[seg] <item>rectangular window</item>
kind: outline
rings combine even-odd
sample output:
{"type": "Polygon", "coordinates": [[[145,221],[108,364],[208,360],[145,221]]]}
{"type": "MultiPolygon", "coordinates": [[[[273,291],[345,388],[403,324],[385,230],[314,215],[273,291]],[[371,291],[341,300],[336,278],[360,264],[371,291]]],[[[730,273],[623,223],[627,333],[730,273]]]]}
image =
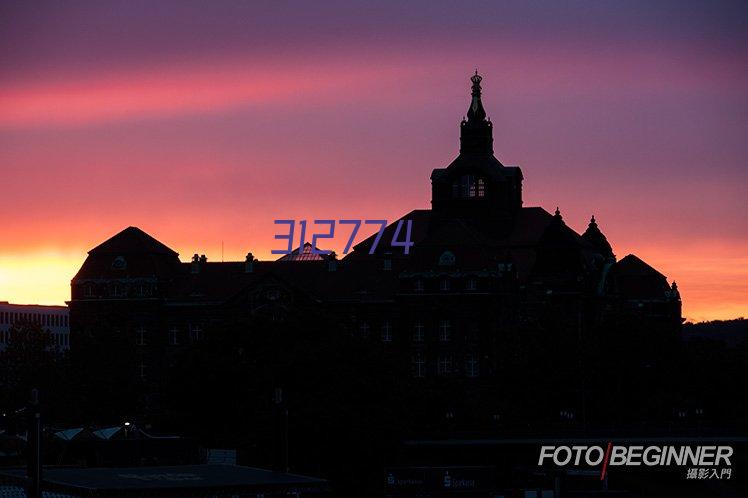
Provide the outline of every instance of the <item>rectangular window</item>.
{"type": "Polygon", "coordinates": [[[413,376],[416,378],[421,378],[425,377],[426,373],[426,362],[425,357],[420,353],[415,354],[412,359],[413,367],[413,376]]]}
{"type": "Polygon", "coordinates": [[[385,321],[382,325],[381,330],[381,338],[383,342],[391,342],[393,338],[392,337],[392,329],[391,325],[389,321],[385,321]]]}
{"type": "Polygon", "coordinates": [[[140,346],[144,346],[146,343],[146,330],[145,328],[141,326],[136,331],[136,345],[140,346]]]}
{"type": "Polygon", "coordinates": [[[473,354],[468,354],[466,357],[465,370],[467,377],[479,377],[479,363],[477,355],[473,354]]]}
{"type": "Polygon", "coordinates": [[[169,344],[172,345],[178,345],[178,328],[176,327],[172,327],[169,331],[169,344]]]}
{"type": "Polygon", "coordinates": [[[202,332],[203,332],[200,326],[196,325],[189,325],[190,338],[193,342],[197,342],[201,340],[202,332]]]}
{"type": "Polygon", "coordinates": [[[370,327],[367,322],[362,322],[359,326],[359,331],[361,336],[364,337],[368,337],[370,329],[370,327]]]}
{"type": "Polygon", "coordinates": [[[413,341],[416,342],[423,342],[424,340],[424,327],[421,321],[417,321],[414,325],[413,336],[413,341]]]}
{"type": "Polygon", "coordinates": [[[451,337],[451,322],[448,320],[441,320],[439,323],[439,340],[443,342],[450,341],[451,337]]]}
{"type": "Polygon", "coordinates": [[[440,355],[438,359],[437,369],[437,373],[442,376],[452,374],[452,359],[451,355],[440,355]]]}
{"type": "Polygon", "coordinates": [[[477,196],[480,197],[485,197],[485,182],[483,178],[479,178],[477,182],[477,196]]]}

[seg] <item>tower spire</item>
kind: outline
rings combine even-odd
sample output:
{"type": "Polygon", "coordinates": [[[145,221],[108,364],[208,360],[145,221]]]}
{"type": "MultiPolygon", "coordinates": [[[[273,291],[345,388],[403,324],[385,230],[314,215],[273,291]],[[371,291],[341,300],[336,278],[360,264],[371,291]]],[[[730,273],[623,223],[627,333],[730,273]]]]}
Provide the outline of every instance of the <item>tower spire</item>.
{"type": "Polygon", "coordinates": [[[470,79],[472,83],[471,94],[471,103],[465,118],[461,123],[461,153],[484,153],[493,154],[493,148],[492,125],[490,121],[486,119],[486,114],[481,99],[481,85],[482,77],[476,70],[470,79]]]}
{"type": "Polygon", "coordinates": [[[478,73],[477,68],[474,75],[470,79],[472,83],[471,94],[471,103],[467,113],[467,118],[468,122],[480,122],[486,120],[486,113],[483,107],[481,99],[481,88],[480,84],[483,78],[478,73]]]}

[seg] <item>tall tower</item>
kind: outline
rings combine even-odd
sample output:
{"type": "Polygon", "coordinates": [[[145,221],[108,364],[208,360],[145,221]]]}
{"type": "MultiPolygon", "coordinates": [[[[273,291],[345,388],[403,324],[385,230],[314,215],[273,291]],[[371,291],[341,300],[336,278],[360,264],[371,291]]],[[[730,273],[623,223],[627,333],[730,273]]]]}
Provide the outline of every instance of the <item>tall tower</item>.
{"type": "Polygon", "coordinates": [[[470,79],[472,83],[471,92],[471,103],[466,115],[466,119],[461,122],[460,154],[493,154],[492,124],[488,119],[481,100],[481,92],[482,90],[480,85],[482,78],[477,71],[470,79]]]}
{"type": "Polygon", "coordinates": [[[481,76],[476,72],[471,78],[471,100],[466,117],[460,124],[460,151],[458,156],[448,167],[433,170],[431,177],[432,183],[432,207],[436,214],[466,218],[498,219],[503,220],[512,219],[522,204],[522,173],[519,167],[506,167],[493,155],[493,125],[487,117],[482,101],[481,76]]]}

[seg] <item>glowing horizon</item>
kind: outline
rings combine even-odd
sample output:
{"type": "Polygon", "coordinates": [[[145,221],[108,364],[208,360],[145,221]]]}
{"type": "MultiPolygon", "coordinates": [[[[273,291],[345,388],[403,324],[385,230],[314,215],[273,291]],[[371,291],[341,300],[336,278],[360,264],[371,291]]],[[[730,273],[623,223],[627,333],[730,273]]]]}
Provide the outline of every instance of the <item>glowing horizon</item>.
{"type": "Polygon", "coordinates": [[[468,106],[469,76],[477,65],[484,76],[484,104],[494,124],[495,154],[504,164],[523,167],[525,206],[561,207],[566,223],[581,233],[593,213],[619,258],[633,252],[680,285],[685,317],[694,320],[748,317],[748,224],[744,215],[748,149],[746,40],[739,20],[745,18],[744,8],[676,4],[679,8],[638,3],[595,2],[586,7],[563,9],[553,4],[499,6],[479,1],[480,19],[458,6],[405,6],[383,4],[359,14],[364,5],[322,5],[313,14],[301,4],[278,10],[264,6],[218,4],[208,13],[193,1],[151,3],[137,0],[115,6],[86,1],[66,8],[51,3],[41,10],[22,5],[0,7],[10,22],[0,38],[9,55],[0,72],[0,197],[0,301],[59,305],[69,298],[69,282],[91,248],[128,226],[136,225],[179,252],[185,261],[194,251],[220,261],[223,241],[226,259],[242,260],[248,250],[266,260],[275,246],[273,218],[397,218],[411,210],[429,208],[431,169],[447,165],[458,152],[458,125],[468,106]]]}

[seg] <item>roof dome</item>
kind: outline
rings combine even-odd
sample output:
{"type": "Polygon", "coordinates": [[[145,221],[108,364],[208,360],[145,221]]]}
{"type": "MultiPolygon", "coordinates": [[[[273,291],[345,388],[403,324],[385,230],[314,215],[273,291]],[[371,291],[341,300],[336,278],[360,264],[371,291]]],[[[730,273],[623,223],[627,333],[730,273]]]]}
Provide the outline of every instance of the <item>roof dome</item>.
{"type": "Polygon", "coordinates": [[[587,229],[582,236],[587,241],[605,257],[615,258],[612,248],[604,234],[600,231],[593,214],[587,229]]]}

